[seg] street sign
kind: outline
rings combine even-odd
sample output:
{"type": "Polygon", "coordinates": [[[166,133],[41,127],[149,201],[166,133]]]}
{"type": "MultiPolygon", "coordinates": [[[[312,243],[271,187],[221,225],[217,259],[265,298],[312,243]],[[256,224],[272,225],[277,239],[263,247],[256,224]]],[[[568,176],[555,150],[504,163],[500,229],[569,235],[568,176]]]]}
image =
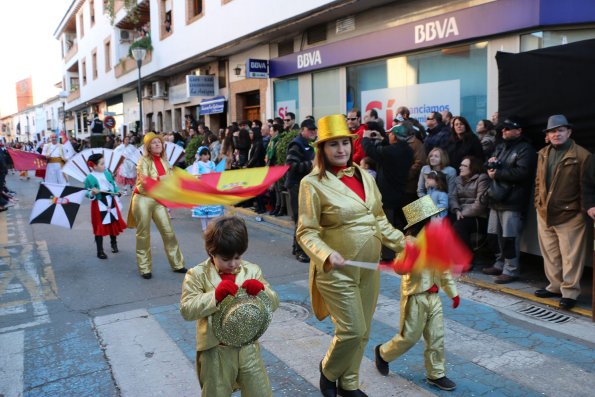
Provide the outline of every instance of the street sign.
{"type": "Polygon", "coordinates": [[[114,117],[110,116],[106,116],[104,119],[104,126],[109,129],[112,129],[116,126],[116,122],[114,117]]]}

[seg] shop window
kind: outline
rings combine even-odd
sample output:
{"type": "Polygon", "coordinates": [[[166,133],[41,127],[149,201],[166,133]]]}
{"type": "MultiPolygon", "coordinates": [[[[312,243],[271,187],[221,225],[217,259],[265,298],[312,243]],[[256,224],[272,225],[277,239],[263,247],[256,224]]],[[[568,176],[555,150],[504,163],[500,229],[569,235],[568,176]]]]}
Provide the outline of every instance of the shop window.
{"type": "Polygon", "coordinates": [[[327,33],[326,24],[322,24],[309,28],[306,33],[307,37],[307,44],[310,45],[320,42],[325,41],[327,37],[327,33]]]}
{"type": "Polygon", "coordinates": [[[98,75],[97,66],[97,51],[96,49],[92,51],[92,76],[93,80],[97,79],[98,75]]]}
{"type": "Polygon", "coordinates": [[[485,119],[487,115],[487,42],[391,58],[347,67],[347,108],[356,107],[364,111],[370,105],[378,110],[380,116],[389,126],[397,107],[406,106],[410,109],[412,117],[418,118],[423,124],[428,113],[432,111],[440,111],[447,106],[466,118],[473,127],[481,119],[485,119]],[[404,87],[411,98],[411,103],[400,102],[404,87]],[[459,94],[455,94],[457,90],[453,90],[445,96],[440,94],[446,93],[448,84],[457,85],[459,94]],[[426,82],[438,84],[430,91],[424,89],[426,82]],[[420,93],[414,98],[414,92],[420,93]]]}
{"type": "Polygon", "coordinates": [[[337,99],[340,95],[340,84],[339,69],[333,69],[312,74],[312,93],[313,101],[312,105],[313,109],[313,115],[317,120],[324,116],[334,114],[343,113],[338,100],[337,99]]]}
{"type": "Polygon", "coordinates": [[[521,52],[550,47],[552,46],[563,45],[579,41],[593,39],[595,38],[595,29],[580,29],[576,30],[567,30],[545,31],[533,32],[529,34],[521,35],[521,52]]]}
{"type": "Polygon", "coordinates": [[[109,39],[105,41],[104,46],[105,66],[105,70],[106,72],[110,71],[112,67],[111,64],[111,39],[110,41],[109,39]]]}
{"type": "Polygon", "coordinates": [[[294,77],[293,79],[279,80],[274,81],[274,92],[275,110],[274,117],[279,117],[283,118],[287,112],[293,112],[296,116],[296,120],[299,120],[299,96],[298,79],[294,77]]]}
{"type": "Polygon", "coordinates": [[[204,0],[186,0],[186,22],[187,24],[191,23],[195,21],[204,15],[204,0]]]}
{"type": "Polygon", "coordinates": [[[289,39],[281,42],[278,45],[278,55],[279,57],[291,54],[294,52],[294,43],[293,39],[289,39]]]}

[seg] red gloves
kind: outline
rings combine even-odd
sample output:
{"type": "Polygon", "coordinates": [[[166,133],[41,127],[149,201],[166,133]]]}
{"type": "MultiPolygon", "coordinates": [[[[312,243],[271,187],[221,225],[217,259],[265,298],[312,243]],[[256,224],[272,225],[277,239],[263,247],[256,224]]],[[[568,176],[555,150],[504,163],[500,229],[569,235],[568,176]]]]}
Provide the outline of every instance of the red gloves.
{"type": "Polygon", "coordinates": [[[264,285],[259,281],[255,279],[248,279],[242,284],[242,288],[244,288],[249,295],[256,296],[257,294],[265,289],[264,285]]]}
{"type": "Polygon", "coordinates": [[[217,302],[221,302],[226,296],[230,294],[234,296],[238,290],[238,286],[233,282],[229,280],[223,280],[218,285],[215,290],[215,297],[217,302]]]}
{"type": "Polygon", "coordinates": [[[459,306],[460,302],[460,297],[458,295],[454,297],[453,296],[452,301],[453,301],[452,306],[455,309],[459,306]]]}

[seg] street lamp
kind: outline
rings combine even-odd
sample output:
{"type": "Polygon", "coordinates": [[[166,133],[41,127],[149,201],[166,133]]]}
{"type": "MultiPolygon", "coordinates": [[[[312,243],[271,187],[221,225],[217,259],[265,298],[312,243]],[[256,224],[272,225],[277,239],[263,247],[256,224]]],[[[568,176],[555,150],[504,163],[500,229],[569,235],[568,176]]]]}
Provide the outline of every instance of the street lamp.
{"type": "Polygon", "coordinates": [[[137,63],[138,71],[138,81],[137,88],[138,92],[139,110],[139,131],[137,131],[137,135],[142,135],[143,131],[143,121],[142,104],[141,81],[141,70],[142,62],[147,52],[145,48],[136,47],[131,50],[133,56],[137,63]]]}

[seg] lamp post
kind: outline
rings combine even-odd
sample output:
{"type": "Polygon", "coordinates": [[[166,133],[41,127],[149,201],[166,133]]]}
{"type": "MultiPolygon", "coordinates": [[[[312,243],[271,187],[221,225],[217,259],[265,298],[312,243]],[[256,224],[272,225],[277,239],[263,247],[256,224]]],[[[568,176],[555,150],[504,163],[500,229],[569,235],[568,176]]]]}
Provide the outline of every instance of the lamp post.
{"type": "Polygon", "coordinates": [[[131,50],[133,56],[137,63],[138,71],[138,80],[137,84],[139,107],[139,126],[140,134],[138,130],[136,135],[141,136],[143,133],[143,121],[142,104],[141,81],[141,70],[142,62],[147,52],[145,48],[136,47],[131,50]]]}

